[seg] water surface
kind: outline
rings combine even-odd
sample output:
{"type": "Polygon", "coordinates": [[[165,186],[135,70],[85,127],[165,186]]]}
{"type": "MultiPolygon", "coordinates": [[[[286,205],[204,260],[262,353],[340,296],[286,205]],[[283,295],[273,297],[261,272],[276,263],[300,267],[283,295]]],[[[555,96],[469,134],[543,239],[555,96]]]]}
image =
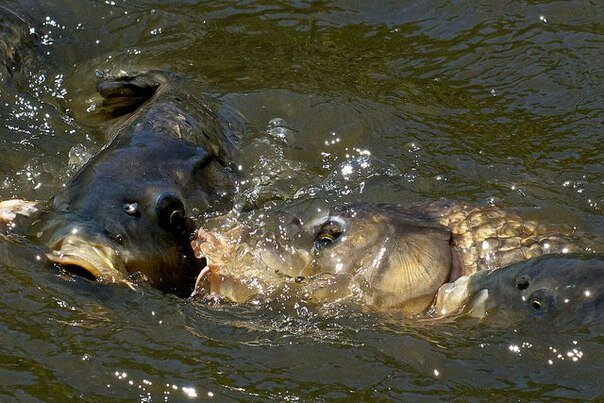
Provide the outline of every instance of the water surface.
{"type": "MultiPolygon", "coordinates": [[[[155,68],[169,69],[206,82],[208,93],[221,99],[226,108],[238,108],[250,123],[239,164],[249,181],[242,184],[240,202],[320,197],[335,201],[359,200],[404,203],[444,197],[455,201],[515,208],[532,217],[572,225],[596,237],[604,238],[604,134],[602,130],[604,82],[603,6],[597,1],[531,2],[269,1],[192,1],[58,0],[41,5],[32,0],[8,0],[5,5],[31,21],[38,38],[35,53],[13,78],[6,76],[0,90],[0,200],[15,197],[46,200],[60,188],[88,156],[98,151],[108,139],[96,113],[95,76],[155,68]]],[[[210,307],[184,301],[143,286],[136,289],[98,285],[38,267],[28,251],[6,245],[0,281],[0,395],[24,400],[121,399],[150,401],[199,399],[248,400],[495,398],[545,399],[602,397],[603,343],[600,326],[576,329],[500,328],[463,321],[452,323],[409,323],[397,314],[385,315],[344,306],[267,305],[210,307]]]]}

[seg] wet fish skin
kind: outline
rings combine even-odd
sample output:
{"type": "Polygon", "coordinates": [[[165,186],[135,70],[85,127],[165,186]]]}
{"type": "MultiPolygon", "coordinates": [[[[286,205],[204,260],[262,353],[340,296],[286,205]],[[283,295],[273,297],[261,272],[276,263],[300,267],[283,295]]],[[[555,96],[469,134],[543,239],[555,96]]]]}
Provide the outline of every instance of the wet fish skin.
{"type": "MultiPolygon", "coordinates": [[[[39,68],[42,64],[42,57],[43,53],[39,44],[39,36],[36,28],[33,22],[28,19],[27,16],[6,6],[0,5],[0,83],[5,86],[26,85],[26,80],[22,80],[23,76],[31,69],[39,68]]],[[[44,62],[48,65],[48,60],[44,62]]]]}
{"type": "Polygon", "coordinates": [[[452,246],[462,258],[463,262],[461,275],[471,274],[477,271],[497,268],[545,254],[558,253],[570,253],[583,251],[585,247],[582,237],[573,227],[526,219],[515,212],[494,206],[475,206],[464,204],[458,204],[443,200],[418,205],[416,208],[424,210],[426,214],[451,231],[452,237],[452,246]]]}
{"type": "MultiPolygon", "coordinates": [[[[275,289],[286,279],[301,277],[305,280],[291,287],[302,289],[298,294],[312,300],[334,300],[354,295],[361,296],[363,303],[379,309],[401,309],[410,315],[421,313],[429,307],[436,292],[442,284],[486,268],[496,268],[515,261],[526,260],[527,256],[581,249],[572,229],[557,228],[553,229],[492,206],[475,207],[438,200],[413,206],[388,204],[356,204],[333,207],[325,213],[306,218],[304,223],[278,216],[274,223],[265,225],[257,237],[239,238],[228,238],[229,247],[236,243],[235,258],[224,263],[220,269],[208,274],[206,283],[200,282],[207,292],[220,294],[224,292],[223,284],[229,284],[227,298],[237,302],[245,302],[252,295],[275,289]],[[255,292],[242,292],[243,284],[253,284],[255,292]],[[283,234],[295,232],[297,238],[283,239],[283,234]],[[542,247],[545,239],[552,243],[548,248],[542,247]],[[321,285],[312,279],[322,277],[321,285]]],[[[225,259],[215,259],[216,252],[205,250],[198,238],[192,247],[202,255],[207,255],[209,262],[225,259]]]]}
{"type": "Polygon", "coordinates": [[[358,204],[346,206],[338,206],[332,209],[328,215],[317,220],[309,230],[313,234],[314,242],[311,250],[312,262],[304,273],[313,275],[327,273],[337,277],[348,276],[352,277],[359,288],[365,304],[381,309],[400,308],[411,314],[421,310],[433,298],[434,290],[449,279],[459,262],[450,249],[451,234],[446,227],[424,215],[423,211],[412,211],[392,205],[379,205],[358,204]]]}
{"type": "Polygon", "coordinates": [[[236,134],[230,124],[224,122],[217,111],[218,105],[208,98],[194,82],[168,72],[152,71],[138,75],[103,78],[97,87],[104,98],[104,112],[119,117],[108,131],[109,143],[81,169],[59,194],[54,196],[51,211],[41,217],[36,230],[40,239],[52,250],[48,257],[59,264],[79,266],[98,278],[116,282],[135,272],[141,272],[153,286],[161,290],[178,294],[188,294],[200,267],[191,250],[190,237],[196,226],[190,217],[193,207],[202,212],[210,206],[216,210],[230,207],[233,188],[233,175],[227,165],[235,152],[236,134]]]}
{"type": "Polygon", "coordinates": [[[581,250],[571,228],[552,227],[529,220],[525,220],[517,214],[491,206],[476,207],[440,200],[411,206],[384,204],[359,204],[335,207],[322,223],[314,228],[313,264],[315,273],[348,273],[356,278],[366,304],[382,309],[400,308],[409,313],[419,313],[427,308],[440,285],[463,275],[490,268],[500,267],[535,256],[547,253],[576,251],[581,250]],[[320,239],[327,221],[330,226],[339,220],[338,238],[322,247],[320,239]],[[513,225],[517,230],[501,234],[501,229],[513,225]],[[499,243],[508,247],[499,249],[499,243]],[[548,248],[542,246],[547,240],[548,248]]]}
{"type": "Polygon", "coordinates": [[[478,272],[461,278],[454,283],[444,285],[439,291],[434,310],[435,317],[452,316],[471,316],[486,320],[495,325],[505,326],[515,323],[542,323],[552,326],[576,325],[600,322],[604,317],[604,254],[551,254],[519,262],[503,268],[478,272]]]}

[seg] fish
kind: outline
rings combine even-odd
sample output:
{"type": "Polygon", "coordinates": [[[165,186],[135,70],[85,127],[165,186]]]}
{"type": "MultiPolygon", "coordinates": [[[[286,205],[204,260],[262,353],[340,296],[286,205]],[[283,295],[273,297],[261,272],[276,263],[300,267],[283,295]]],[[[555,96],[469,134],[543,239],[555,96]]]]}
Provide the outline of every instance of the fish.
{"type": "Polygon", "coordinates": [[[573,324],[577,325],[599,323],[604,319],[604,255],[589,253],[550,254],[519,262],[498,269],[481,271],[461,277],[454,282],[446,284],[439,289],[433,312],[435,318],[467,316],[477,318],[482,321],[501,326],[524,323],[544,323],[550,326],[573,324]]]}
{"type": "Polygon", "coordinates": [[[38,35],[32,22],[18,12],[0,4],[0,82],[4,85],[14,85],[12,78],[23,73],[28,67],[35,66],[40,59],[41,52],[38,43],[38,35]]]}
{"type": "Polygon", "coordinates": [[[30,216],[39,212],[40,208],[40,203],[36,201],[32,201],[21,199],[12,199],[8,200],[0,201],[0,224],[3,224],[10,228],[15,220],[17,216],[30,216]]]}
{"type": "Polygon", "coordinates": [[[135,274],[159,290],[180,295],[189,295],[194,280],[201,268],[191,248],[191,237],[197,225],[193,216],[207,210],[226,211],[231,207],[236,175],[230,164],[235,154],[241,126],[225,119],[217,101],[203,93],[202,86],[193,80],[167,71],[152,70],[144,73],[101,78],[97,89],[103,100],[101,112],[111,120],[107,132],[108,141],[101,151],[89,160],[51,201],[49,206],[30,227],[35,238],[49,249],[47,256],[53,262],[100,281],[119,282],[135,274]]]}
{"type": "Polygon", "coordinates": [[[547,253],[568,253],[583,250],[572,229],[524,219],[517,214],[494,206],[473,206],[441,200],[414,205],[357,203],[333,206],[329,209],[308,209],[315,212],[303,220],[288,212],[263,213],[263,226],[251,219],[246,229],[244,219],[233,220],[234,225],[220,227],[215,231],[202,227],[191,244],[198,257],[207,259],[208,264],[197,280],[195,295],[218,296],[233,302],[245,302],[259,295],[283,290],[284,285],[299,298],[323,302],[355,297],[365,305],[380,310],[397,309],[410,316],[420,314],[430,307],[439,287],[460,277],[484,270],[497,268],[547,253]]]}

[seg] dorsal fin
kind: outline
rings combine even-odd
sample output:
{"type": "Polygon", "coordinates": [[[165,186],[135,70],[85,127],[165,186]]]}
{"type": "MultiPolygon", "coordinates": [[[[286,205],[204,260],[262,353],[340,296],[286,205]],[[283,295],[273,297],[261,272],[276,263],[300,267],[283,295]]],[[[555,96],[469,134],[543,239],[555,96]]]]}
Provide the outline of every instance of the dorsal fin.
{"type": "Polygon", "coordinates": [[[102,111],[112,117],[118,117],[134,111],[156,94],[161,85],[165,83],[168,79],[164,75],[158,72],[153,71],[136,75],[128,75],[117,77],[107,77],[100,80],[97,86],[97,91],[103,98],[102,111]]]}

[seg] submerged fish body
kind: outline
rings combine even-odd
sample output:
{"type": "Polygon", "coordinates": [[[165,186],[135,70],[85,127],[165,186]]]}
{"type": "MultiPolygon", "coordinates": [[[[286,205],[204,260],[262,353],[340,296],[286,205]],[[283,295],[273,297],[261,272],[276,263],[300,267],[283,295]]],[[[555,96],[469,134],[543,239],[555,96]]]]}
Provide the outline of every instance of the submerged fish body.
{"type": "Polygon", "coordinates": [[[165,72],[154,71],[139,75],[105,79],[98,84],[106,111],[115,116],[123,115],[109,131],[111,142],[84,166],[59,194],[53,198],[51,211],[39,220],[38,236],[50,249],[49,258],[59,264],[78,267],[96,278],[115,281],[139,271],[155,288],[179,294],[190,291],[191,283],[200,268],[190,247],[190,237],[196,226],[189,216],[194,208],[202,212],[210,206],[217,209],[229,206],[233,187],[233,178],[227,165],[234,151],[236,135],[230,126],[221,119],[214,104],[202,95],[191,81],[165,72]]]}
{"type": "Polygon", "coordinates": [[[439,291],[435,306],[435,315],[439,317],[450,316],[468,315],[482,319],[487,319],[496,324],[507,325],[511,323],[540,321],[553,325],[578,324],[593,323],[604,319],[604,254],[552,254],[516,263],[500,269],[479,272],[460,278],[456,282],[444,285],[439,291]]]}
{"type": "Polygon", "coordinates": [[[27,19],[20,15],[15,11],[0,5],[0,82],[6,82],[5,77],[17,74],[29,63],[29,59],[36,57],[38,55],[36,42],[30,39],[35,36],[35,29],[27,19]]]}
{"type": "Polygon", "coordinates": [[[284,215],[275,215],[278,219],[253,236],[240,236],[247,231],[238,228],[221,235],[225,240],[214,245],[207,243],[207,232],[203,228],[192,246],[199,254],[215,264],[198,282],[200,294],[214,293],[236,302],[243,302],[262,292],[280,289],[285,280],[293,283],[287,286],[309,300],[327,301],[356,296],[365,304],[380,309],[400,309],[409,314],[424,312],[430,305],[439,287],[445,283],[486,268],[493,269],[540,254],[581,250],[569,229],[565,234],[560,228],[552,229],[491,206],[476,208],[439,201],[415,206],[384,204],[358,204],[334,207],[329,212],[309,218],[303,222],[284,215]],[[226,243],[233,252],[225,259],[224,252],[226,243]]]}

